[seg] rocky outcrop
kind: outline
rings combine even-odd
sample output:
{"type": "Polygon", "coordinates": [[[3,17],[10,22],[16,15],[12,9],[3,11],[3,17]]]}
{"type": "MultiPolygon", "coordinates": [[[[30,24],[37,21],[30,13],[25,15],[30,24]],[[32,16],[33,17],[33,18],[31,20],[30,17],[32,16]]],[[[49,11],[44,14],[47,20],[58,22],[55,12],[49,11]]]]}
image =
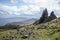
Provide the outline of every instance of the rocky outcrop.
{"type": "Polygon", "coordinates": [[[50,21],[57,18],[55,14],[54,15],[54,11],[52,11],[49,17],[49,21],[50,21]]]}
{"type": "Polygon", "coordinates": [[[44,11],[43,9],[43,13],[39,21],[39,23],[47,22],[48,20],[48,12],[46,8],[44,11]]]}
{"type": "Polygon", "coordinates": [[[39,20],[34,23],[37,24],[48,22],[57,18],[55,14],[54,15],[54,11],[52,11],[50,16],[48,16],[48,12],[46,7],[45,10],[44,9],[42,15],[39,20]]]}

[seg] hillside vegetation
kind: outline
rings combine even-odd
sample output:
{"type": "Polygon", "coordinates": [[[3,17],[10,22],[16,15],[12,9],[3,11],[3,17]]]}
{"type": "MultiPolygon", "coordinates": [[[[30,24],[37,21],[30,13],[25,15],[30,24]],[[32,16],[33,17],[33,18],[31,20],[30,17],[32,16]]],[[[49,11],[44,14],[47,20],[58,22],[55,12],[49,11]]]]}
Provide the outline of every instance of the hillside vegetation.
{"type": "MultiPolygon", "coordinates": [[[[60,40],[60,18],[53,20],[49,22],[36,25],[31,24],[33,25],[31,25],[22,27],[23,28],[12,29],[4,31],[1,31],[0,34],[0,40],[60,40]]],[[[3,28],[3,30],[4,30],[4,29],[3,28]]]]}
{"type": "Polygon", "coordinates": [[[60,40],[60,18],[57,18],[54,13],[54,11],[52,11],[50,16],[48,16],[48,13],[46,8],[44,11],[43,9],[43,13],[40,19],[33,23],[34,24],[22,26],[16,25],[6,25],[2,27],[0,27],[0,40],[60,40]]]}

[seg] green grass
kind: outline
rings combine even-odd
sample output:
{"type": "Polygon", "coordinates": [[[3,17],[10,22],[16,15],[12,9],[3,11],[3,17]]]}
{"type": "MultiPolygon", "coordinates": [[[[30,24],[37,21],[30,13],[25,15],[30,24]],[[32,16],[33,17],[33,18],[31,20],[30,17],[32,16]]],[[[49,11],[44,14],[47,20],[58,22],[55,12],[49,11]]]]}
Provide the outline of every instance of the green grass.
{"type": "MultiPolygon", "coordinates": [[[[53,22],[53,21],[50,23],[48,24],[48,23],[44,23],[43,25],[47,26],[47,28],[46,29],[37,29],[38,28],[40,24],[39,25],[29,25],[29,26],[25,26],[25,27],[20,28],[20,30],[25,31],[25,30],[29,32],[33,32],[34,34],[33,40],[60,40],[60,32],[57,32],[57,30],[60,30],[60,21],[59,21],[60,19],[59,20],[57,20],[58,22],[53,22]],[[53,28],[52,27],[53,26],[53,28]],[[54,28],[56,28],[54,29],[54,28]]],[[[30,37],[27,38],[25,39],[21,38],[22,35],[20,33],[16,34],[17,33],[17,30],[16,29],[6,30],[3,29],[0,31],[0,40],[4,40],[8,38],[10,38],[9,36],[12,36],[15,37],[12,40],[29,40],[30,39],[30,37]],[[4,30],[3,32],[2,30],[4,30]]],[[[55,20],[56,21],[56,20],[55,20]]]]}
{"type": "MultiPolygon", "coordinates": [[[[33,39],[34,40],[55,40],[57,38],[60,40],[60,32],[57,32],[53,34],[50,34],[50,32],[52,32],[58,29],[44,29],[34,30],[36,29],[32,30],[35,36],[33,39]]],[[[6,37],[10,35],[14,36],[13,40],[29,40],[29,38],[24,39],[20,37],[23,35],[17,34],[16,35],[16,30],[7,30],[9,31],[0,32],[0,40],[6,40],[4,39],[9,37],[6,37]],[[11,33],[10,34],[10,32],[11,32],[11,33]]],[[[26,29],[21,28],[21,29],[26,30],[26,29]]]]}

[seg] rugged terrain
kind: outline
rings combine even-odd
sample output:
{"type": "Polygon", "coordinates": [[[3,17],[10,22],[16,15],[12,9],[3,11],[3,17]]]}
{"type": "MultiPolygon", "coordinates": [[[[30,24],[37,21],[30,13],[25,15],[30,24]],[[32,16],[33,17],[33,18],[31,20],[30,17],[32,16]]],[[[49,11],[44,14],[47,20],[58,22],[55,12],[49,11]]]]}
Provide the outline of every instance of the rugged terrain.
{"type": "Polygon", "coordinates": [[[50,16],[48,16],[48,13],[46,8],[43,12],[43,13],[40,19],[33,23],[34,24],[22,26],[16,25],[8,25],[10,26],[6,25],[4,27],[0,27],[0,40],[60,40],[60,17],[58,18],[56,17],[53,11],[52,11],[50,16]]]}
{"type": "MultiPolygon", "coordinates": [[[[60,40],[60,18],[56,18],[58,19],[55,19],[49,22],[36,25],[32,25],[34,24],[27,26],[21,28],[13,29],[12,29],[0,32],[0,40],[60,40]]],[[[4,30],[4,29],[3,28],[3,30],[4,30]]]]}

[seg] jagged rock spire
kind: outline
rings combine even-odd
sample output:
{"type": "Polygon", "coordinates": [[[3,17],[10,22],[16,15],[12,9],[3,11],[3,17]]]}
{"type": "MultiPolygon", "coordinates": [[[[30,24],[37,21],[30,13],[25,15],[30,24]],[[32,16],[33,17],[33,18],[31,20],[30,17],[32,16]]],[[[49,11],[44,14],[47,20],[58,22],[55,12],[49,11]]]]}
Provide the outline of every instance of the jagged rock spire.
{"type": "Polygon", "coordinates": [[[46,7],[43,11],[42,15],[39,20],[34,23],[37,24],[48,22],[57,18],[55,14],[54,15],[54,11],[52,11],[50,16],[48,16],[48,12],[46,7]]]}
{"type": "Polygon", "coordinates": [[[47,17],[48,16],[48,12],[46,7],[44,11],[43,9],[43,12],[42,17],[47,17]]]}
{"type": "Polygon", "coordinates": [[[48,21],[48,12],[46,7],[44,11],[43,9],[43,13],[39,21],[39,23],[42,23],[48,21]]]}
{"type": "Polygon", "coordinates": [[[50,20],[56,19],[57,18],[55,14],[54,15],[54,11],[52,11],[49,17],[50,20]]]}

